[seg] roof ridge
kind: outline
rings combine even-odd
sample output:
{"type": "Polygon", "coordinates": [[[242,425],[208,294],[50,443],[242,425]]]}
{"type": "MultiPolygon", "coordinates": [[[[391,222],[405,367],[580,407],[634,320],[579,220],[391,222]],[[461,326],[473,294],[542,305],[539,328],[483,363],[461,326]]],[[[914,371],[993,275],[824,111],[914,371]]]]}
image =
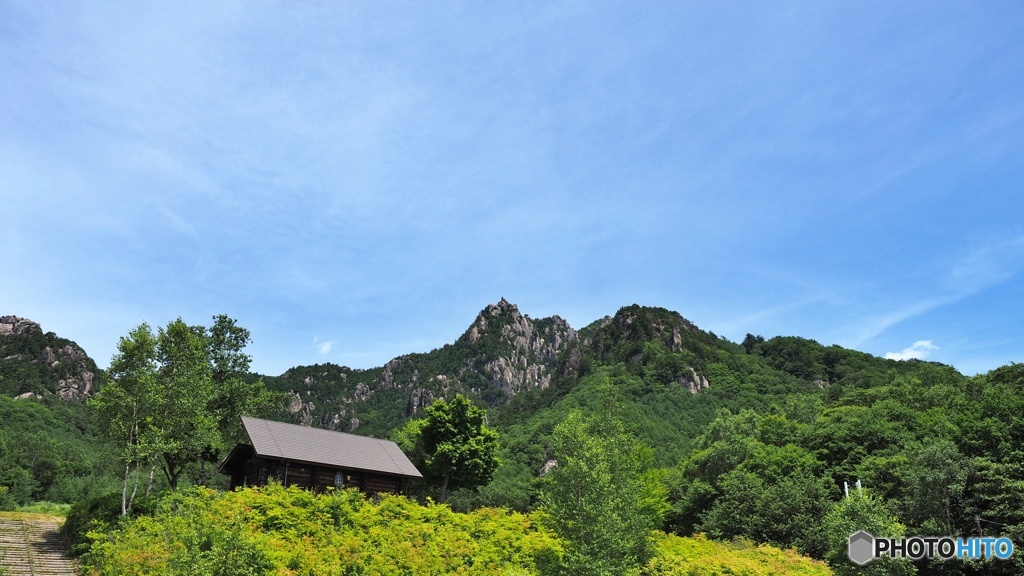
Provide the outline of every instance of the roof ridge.
{"type": "MultiPolygon", "coordinates": [[[[390,449],[389,451],[389,446],[386,445],[381,447],[383,451],[393,463],[397,469],[402,470],[404,469],[404,466],[397,462],[392,455],[390,449]]],[[[389,440],[388,442],[390,442],[400,449],[402,448],[398,446],[397,443],[389,440]]],[[[376,440],[382,440],[381,438],[376,440]]]]}

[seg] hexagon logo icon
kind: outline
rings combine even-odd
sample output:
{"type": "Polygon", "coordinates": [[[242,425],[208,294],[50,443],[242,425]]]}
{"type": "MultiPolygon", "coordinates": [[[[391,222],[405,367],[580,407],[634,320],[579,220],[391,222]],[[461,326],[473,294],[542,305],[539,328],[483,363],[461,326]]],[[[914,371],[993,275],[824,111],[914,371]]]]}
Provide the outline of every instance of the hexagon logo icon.
{"type": "Polygon", "coordinates": [[[874,537],[869,533],[863,530],[860,530],[850,536],[848,544],[848,556],[851,561],[856,564],[861,565],[865,564],[874,558],[874,537]]]}

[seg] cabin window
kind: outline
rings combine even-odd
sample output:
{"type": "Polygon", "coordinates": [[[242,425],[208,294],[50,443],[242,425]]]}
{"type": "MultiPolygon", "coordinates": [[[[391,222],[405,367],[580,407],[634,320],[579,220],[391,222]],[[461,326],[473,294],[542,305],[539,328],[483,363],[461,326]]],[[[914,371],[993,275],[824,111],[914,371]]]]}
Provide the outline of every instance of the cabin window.
{"type": "Polygon", "coordinates": [[[344,481],[343,475],[341,471],[337,471],[335,475],[334,486],[337,488],[342,488],[344,481]]]}

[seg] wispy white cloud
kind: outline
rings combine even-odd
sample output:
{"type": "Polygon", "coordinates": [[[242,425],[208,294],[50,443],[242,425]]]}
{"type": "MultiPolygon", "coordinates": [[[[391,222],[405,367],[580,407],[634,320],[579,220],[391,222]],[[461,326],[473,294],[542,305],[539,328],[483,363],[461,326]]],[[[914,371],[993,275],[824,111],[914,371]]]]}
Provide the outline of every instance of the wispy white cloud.
{"type": "Polygon", "coordinates": [[[930,294],[886,312],[867,316],[860,324],[855,337],[845,344],[852,346],[859,346],[903,322],[930,312],[938,308],[956,303],[1009,280],[1024,268],[1024,237],[1016,237],[1008,239],[1002,239],[970,250],[955,259],[946,267],[946,271],[931,283],[930,294]]]}
{"type": "Polygon", "coordinates": [[[845,346],[857,347],[877,337],[893,327],[907,320],[927,313],[943,305],[952,303],[960,298],[947,296],[926,299],[908,304],[888,312],[872,315],[860,322],[859,329],[855,330],[856,337],[844,342],[845,346]]]}
{"type": "Polygon", "coordinates": [[[1024,235],[988,243],[970,251],[955,262],[945,279],[947,286],[954,291],[967,295],[972,294],[990,286],[1003,282],[1018,272],[1024,265],[1024,235]]]}
{"type": "Polygon", "coordinates": [[[924,340],[922,341],[916,341],[913,345],[898,352],[887,352],[884,356],[888,359],[898,360],[923,359],[927,357],[931,352],[939,348],[933,344],[931,340],[924,340]]]}
{"type": "Polygon", "coordinates": [[[319,337],[314,337],[313,342],[317,349],[320,355],[324,355],[329,354],[336,343],[335,341],[325,341],[321,342],[319,337]]]}

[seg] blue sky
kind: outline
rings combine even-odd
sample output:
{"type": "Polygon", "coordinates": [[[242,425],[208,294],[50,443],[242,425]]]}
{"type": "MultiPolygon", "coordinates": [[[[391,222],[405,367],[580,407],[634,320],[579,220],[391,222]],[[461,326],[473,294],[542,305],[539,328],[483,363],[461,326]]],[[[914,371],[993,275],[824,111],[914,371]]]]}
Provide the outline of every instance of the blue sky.
{"type": "Polygon", "coordinates": [[[295,365],[330,362],[367,369],[402,353],[427,351],[457,339],[483,307],[504,297],[535,318],[559,313],[577,328],[632,303],[673,309],[705,329],[739,342],[747,334],[803,336],[876,354],[926,357],[972,374],[1024,359],[1024,6],[1019,2],[616,2],[214,2],[56,4],[0,1],[0,314],[23,315],[80,344],[105,367],[120,337],[143,321],[160,326],[179,316],[194,324],[224,312],[252,331],[253,369],[274,376],[295,365]]]}

